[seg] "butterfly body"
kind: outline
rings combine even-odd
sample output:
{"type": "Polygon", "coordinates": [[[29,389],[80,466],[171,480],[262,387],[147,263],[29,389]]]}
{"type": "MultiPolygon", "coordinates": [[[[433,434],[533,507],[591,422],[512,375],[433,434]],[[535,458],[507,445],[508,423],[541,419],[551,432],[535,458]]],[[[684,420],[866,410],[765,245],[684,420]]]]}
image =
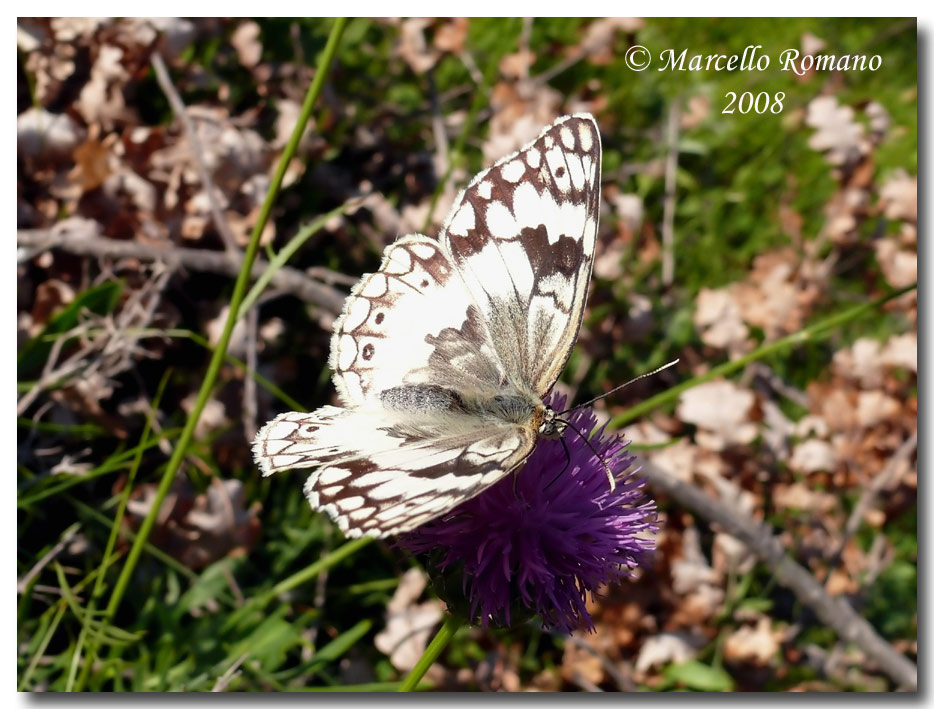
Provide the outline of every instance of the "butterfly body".
{"type": "Polygon", "coordinates": [[[387,536],[407,531],[445,513],[515,470],[531,453],[538,437],[560,437],[564,425],[544,402],[570,355],[580,324],[591,270],[599,207],[600,142],[596,122],[587,114],[560,118],[529,144],[478,175],[460,194],[437,239],[421,235],[404,236],[386,248],[379,271],[365,275],[351,291],[333,333],[329,363],[343,407],[325,406],[309,414],[290,412],[273,419],[256,436],[253,453],[264,474],[297,467],[315,468],[304,487],[312,506],[328,513],[348,536],[387,536]]]}

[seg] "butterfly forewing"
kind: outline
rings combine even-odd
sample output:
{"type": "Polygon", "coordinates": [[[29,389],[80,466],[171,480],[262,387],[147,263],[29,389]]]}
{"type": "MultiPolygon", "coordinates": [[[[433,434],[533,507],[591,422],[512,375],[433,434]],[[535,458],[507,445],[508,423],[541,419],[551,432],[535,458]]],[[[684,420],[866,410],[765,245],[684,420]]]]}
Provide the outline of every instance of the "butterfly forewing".
{"type": "Polygon", "coordinates": [[[540,395],[547,394],[559,376],[576,339],[591,273],[599,214],[601,149],[598,129],[592,117],[581,114],[561,118],[522,150],[501,160],[477,176],[460,195],[439,237],[481,312],[500,359],[508,374],[540,395]]]}
{"type": "Polygon", "coordinates": [[[257,433],[253,454],[265,475],[286,468],[315,467],[304,488],[313,507],[327,512],[348,536],[386,536],[408,531],[447,512],[489,487],[523,462],[533,450],[541,422],[542,403],[567,361],[579,328],[591,272],[599,209],[601,148],[598,129],[591,115],[579,114],[559,119],[528,145],[479,174],[458,196],[437,240],[419,235],[402,237],[386,249],[378,272],[365,275],[350,293],[332,336],[330,364],[343,408],[325,407],[307,415],[295,412],[280,415],[257,433]]]}

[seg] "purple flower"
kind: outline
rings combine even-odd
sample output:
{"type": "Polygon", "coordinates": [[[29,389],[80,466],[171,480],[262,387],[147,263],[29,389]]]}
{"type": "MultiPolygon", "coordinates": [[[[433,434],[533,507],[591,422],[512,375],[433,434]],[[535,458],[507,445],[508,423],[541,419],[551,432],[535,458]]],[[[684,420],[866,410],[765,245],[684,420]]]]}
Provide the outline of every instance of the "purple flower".
{"type": "MultiPolygon", "coordinates": [[[[569,425],[564,434],[567,454],[560,440],[541,439],[521,470],[442,517],[426,524],[399,539],[402,546],[414,553],[429,553],[428,567],[437,592],[452,608],[483,625],[510,625],[534,613],[548,627],[569,632],[583,624],[593,631],[593,622],[585,606],[586,597],[604,584],[629,576],[646,554],[654,549],[654,541],[639,534],[656,529],[655,502],[643,498],[643,482],[627,472],[634,460],[619,436],[607,435],[602,427],[589,441],[590,446],[569,425]],[[603,460],[617,479],[615,490],[611,491],[603,460]]],[[[567,419],[587,437],[595,429],[597,419],[590,408],[573,411],[567,419]]],[[[557,410],[563,409],[564,397],[555,397],[551,404],[557,410]]]]}

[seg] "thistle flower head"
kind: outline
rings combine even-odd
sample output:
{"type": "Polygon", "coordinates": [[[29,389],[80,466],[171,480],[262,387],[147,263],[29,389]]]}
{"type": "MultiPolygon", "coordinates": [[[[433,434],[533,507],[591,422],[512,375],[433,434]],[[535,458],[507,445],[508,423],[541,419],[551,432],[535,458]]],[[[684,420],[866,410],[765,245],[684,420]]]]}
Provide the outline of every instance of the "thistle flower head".
{"type": "MultiPolygon", "coordinates": [[[[655,504],[643,498],[643,482],[627,472],[634,461],[621,437],[606,434],[603,427],[591,436],[597,421],[591,408],[572,412],[567,420],[590,440],[584,440],[568,426],[562,441],[542,439],[521,469],[443,517],[424,525],[399,539],[402,546],[414,553],[429,553],[436,591],[451,605],[482,625],[511,625],[518,615],[536,614],[547,627],[569,632],[582,624],[592,630],[594,625],[586,607],[586,598],[604,584],[629,575],[655,544],[641,533],[655,530],[655,504]],[[610,489],[605,463],[617,480],[615,490],[610,489]]],[[[556,411],[563,409],[564,397],[557,396],[551,402],[556,411]]]]}

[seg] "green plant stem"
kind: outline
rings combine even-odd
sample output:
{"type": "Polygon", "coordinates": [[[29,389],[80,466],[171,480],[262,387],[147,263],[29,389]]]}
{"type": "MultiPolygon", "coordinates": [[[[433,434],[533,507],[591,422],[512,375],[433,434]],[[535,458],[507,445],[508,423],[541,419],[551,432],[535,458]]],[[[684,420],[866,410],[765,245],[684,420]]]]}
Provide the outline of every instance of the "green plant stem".
{"type": "Polygon", "coordinates": [[[412,670],[402,683],[398,690],[400,692],[410,692],[414,690],[429,668],[436,660],[458,630],[465,622],[463,618],[453,613],[447,616],[443,624],[428,646],[425,651],[412,670]]]}
{"type": "Polygon", "coordinates": [[[771,343],[763,345],[745,356],[727,362],[715,367],[708,372],[672,387],[634,406],[612,419],[608,425],[609,430],[619,428],[637,419],[646,413],[666,403],[676,400],[682,392],[706,382],[738,371],[752,362],[762,359],[779,351],[816,339],[843,324],[882,307],[886,303],[916,288],[916,284],[898,290],[870,302],[859,305],[824,319],[792,334],[771,343]]]}
{"type": "MultiPolygon", "coordinates": [[[[75,662],[73,662],[66,686],[66,691],[82,691],[90,675],[91,669],[97,657],[102,624],[96,632],[91,629],[91,621],[96,610],[99,599],[103,596],[106,574],[99,573],[92,590],[78,642],[74,652],[75,662]],[[76,682],[73,682],[82,643],[86,639],[87,648],[85,661],[76,682]]],[[[171,376],[171,370],[167,370],[162,377],[148,413],[136,455],[133,460],[118,506],[104,552],[102,566],[109,566],[114,550],[135,478],[142,460],[143,451],[150,434],[155,414],[159,407],[164,390],[171,376]]]]}
{"type": "Polygon", "coordinates": [[[137,537],[128,555],[105,612],[105,619],[112,618],[121,602],[144,546],[153,528],[162,504],[177,474],[194,434],[195,427],[210,396],[224,360],[240,306],[244,298],[259,245],[261,235],[269,218],[287,168],[293,157],[325,80],[347,22],[347,18],[338,18],[333,25],[327,44],[323,52],[313,81],[307,93],[297,122],[290,139],[284,150],[244,255],[243,262],[232,293],[229,311],[222,334],[215,348],[195,403],[161,480],[150,510],[139,529],[137,537]]]}
{"type": "Polygon", "coordinates": [[[257,280],[241,303],[237,317],[242,318],[255,303],[271,281],[275,274],[309,238],[319,231],[332,218],[343,214],[356,206],[362,205],[363,199],[354,199],[346,202],[340,206],[318,217],[309,224],[301,228],[295,236],[276,254],[270,258],[268,267],[257,280]]]}

